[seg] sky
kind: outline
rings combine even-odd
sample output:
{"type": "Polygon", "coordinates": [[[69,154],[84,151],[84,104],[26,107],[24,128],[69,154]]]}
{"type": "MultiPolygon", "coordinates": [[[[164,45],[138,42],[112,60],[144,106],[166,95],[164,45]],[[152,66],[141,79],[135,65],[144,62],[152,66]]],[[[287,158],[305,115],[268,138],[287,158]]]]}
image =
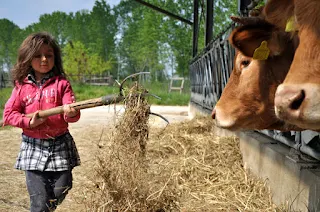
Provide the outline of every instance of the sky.
{"type": "MultiPolygon", "coordinates": [[[[50,14],[55,11],[60,11],[68,13],[71,12],[76,12],[80,10],[85,9],[91,10],[93,7],[96,0],[0,0],[0,19],[5,18],[11,21],[17,25],[22,29],[33,23],[38,22],[40,15],[47,13],[50,14]]],[[[111,5],[112,7],[120,2],[120,0],[106,0],[107,4],[111,5]]]]}

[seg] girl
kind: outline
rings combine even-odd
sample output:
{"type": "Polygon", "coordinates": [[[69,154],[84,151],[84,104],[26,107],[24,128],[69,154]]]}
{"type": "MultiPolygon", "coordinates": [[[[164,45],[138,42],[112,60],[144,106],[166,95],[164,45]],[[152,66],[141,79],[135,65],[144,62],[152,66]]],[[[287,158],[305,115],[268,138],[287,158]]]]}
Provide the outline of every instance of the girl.
{"type": "Polygon", "coordinates": [[[80,159],[73,138],[70,134],[68,128],[68,123],[78,121],[80,117],[80,112],[69,106],[70,103],[75,102],[75,97],[69,81],[65,78],[65,74],[62,66],[61,53],[59,46],[52,36],[45,32],[30,34],[23,42],[19,49],[17,62],[12,70],[12,74],[14,86],[11,96],[5,106],[3,117],[4,125],[11,125],[17,127],[22,128],[22,143],[15,167],[20,170],[24,170],[26,175],[26,183],[30,198],[30,211],[33,212],[53,211],[63,200],[72,186],[72,169],[76,166],[80,165],[80,159]],[[47,118],[38,118],[38,110],[43,110],[63,105],[64,114],[51,116],[47,118]],[[25,117],[26,114],[35,112],[32,118],[25,117]]]}

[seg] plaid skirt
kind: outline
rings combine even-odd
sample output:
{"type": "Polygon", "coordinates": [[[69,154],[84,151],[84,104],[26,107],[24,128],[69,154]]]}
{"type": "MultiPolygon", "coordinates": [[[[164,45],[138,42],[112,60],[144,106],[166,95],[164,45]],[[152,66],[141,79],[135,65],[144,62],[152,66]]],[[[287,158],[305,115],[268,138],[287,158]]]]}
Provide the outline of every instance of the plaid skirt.
{"type": "Polygon", "coordinates": [[[53,171],[64,171],[73,169],[76,166],[80,165],[80,158],[73,138],[69,132],[66,133],[55,138],[45,139],[36,139],[22,134],[22,141],[20,149],[15,166],[16,169],[23,170],[53,171]]]}

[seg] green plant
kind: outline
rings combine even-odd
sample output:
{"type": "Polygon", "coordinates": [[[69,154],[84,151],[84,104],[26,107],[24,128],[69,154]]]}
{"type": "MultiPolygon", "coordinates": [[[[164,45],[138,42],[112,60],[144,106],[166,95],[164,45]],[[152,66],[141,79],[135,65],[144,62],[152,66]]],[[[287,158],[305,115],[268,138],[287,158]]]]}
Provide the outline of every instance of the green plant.
{"type": "Polygon", "coordinates": [[[4,88],[0,89],[0,119],[2,119],[2,116],[5,103],[6,103],[10,96],[12,91],[12,88],[4,88]]]}

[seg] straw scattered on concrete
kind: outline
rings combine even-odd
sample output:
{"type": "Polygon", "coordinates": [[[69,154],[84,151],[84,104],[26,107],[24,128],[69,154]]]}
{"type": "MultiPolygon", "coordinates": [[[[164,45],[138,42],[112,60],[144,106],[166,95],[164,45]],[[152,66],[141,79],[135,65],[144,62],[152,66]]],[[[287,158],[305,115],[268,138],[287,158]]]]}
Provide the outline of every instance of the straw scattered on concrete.
{"type": "MultiPolygon", "coordinates": [[[[216,137],[213,126],[214,124],[210,118],[198,118],[178,124],[172,124],[164,129],[149,129],[148,123],[150,106],[143,96],[132,95],[125,103],[125,112],[119,119],[113,132],[103,143],[97,156],[97,162],[91,177],[92,182],[84,192],[84,200],[87,211],[184,211],[189,212],[198,211],[286,211],[285,209],[277,207],[272,203],[270,193],[265,182],[256,179],[244,170],[240,152],[238,139],[234,137],[216,137]]],[[[137,85],[130,91],[135,94],[147,92],[137,85]]]]}

